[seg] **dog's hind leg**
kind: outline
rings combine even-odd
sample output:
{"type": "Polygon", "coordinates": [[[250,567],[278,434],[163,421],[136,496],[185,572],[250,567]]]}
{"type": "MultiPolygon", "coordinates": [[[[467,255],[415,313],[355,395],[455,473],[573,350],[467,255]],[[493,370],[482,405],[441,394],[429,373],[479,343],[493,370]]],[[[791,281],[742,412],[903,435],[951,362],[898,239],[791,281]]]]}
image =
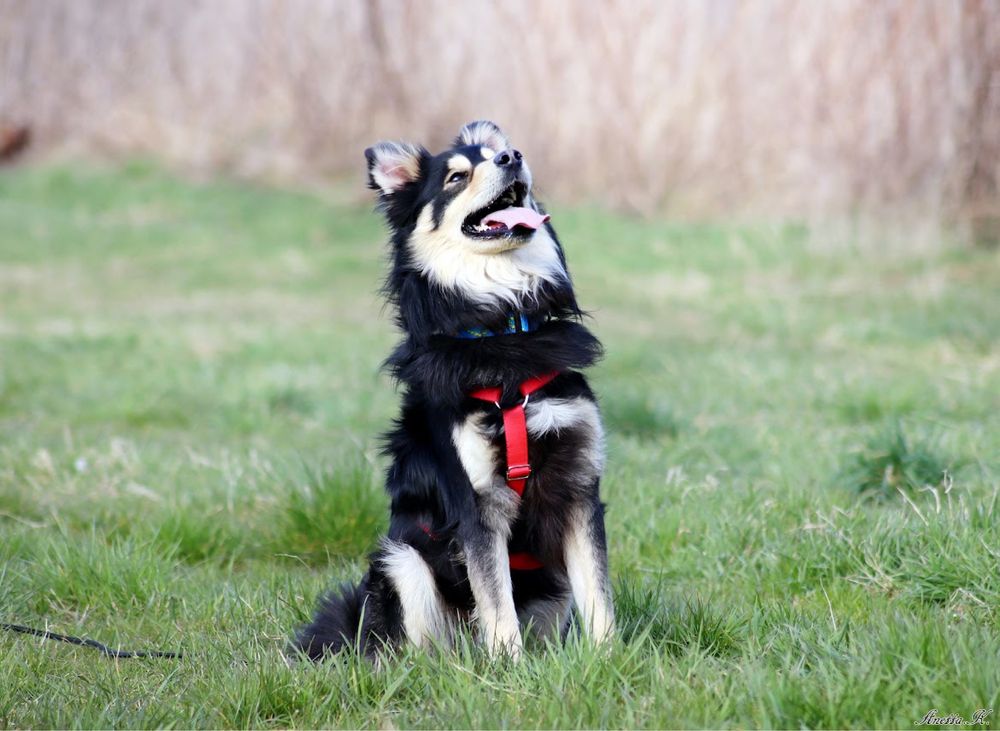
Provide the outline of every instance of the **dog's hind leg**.
{"type": "Polygon", "coordinates": [[[611,637],[614,629],[614,616],[608,572],[603,507],[595,497],[593,503],[587,505],[571,517],[567,529],[564,546],[566,568],[575,604],[580,614],[585,632],[599,642],[611,637]]]}
{"type": "Polygon", "coordinates": [[[408,640],[418,647],[423,647],[429,643],[450,644],[453,638],[454,618],[447,608],[437,588],[433,574],[429,566],[414,547],[397,541],[385,540],[378,560],[381,568],[392,584],[399,599],[404,632],[408,640]]]}

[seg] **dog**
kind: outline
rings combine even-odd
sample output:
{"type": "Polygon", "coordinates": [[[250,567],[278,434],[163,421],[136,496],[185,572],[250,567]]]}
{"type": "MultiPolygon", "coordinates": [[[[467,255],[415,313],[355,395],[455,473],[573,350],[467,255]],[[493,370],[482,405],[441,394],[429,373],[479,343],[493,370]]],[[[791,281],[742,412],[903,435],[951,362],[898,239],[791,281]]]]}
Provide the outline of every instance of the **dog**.
{"type": "Polygon", "coordinates": [[[461,630],[471,628],[492,655],[520,656],[526,635],[561,640],[568,631],[575,603],[583,631],[597,642],[613,636],[614,616],[608,572],[604,511],[598,490],[604,464],[604,434],[596,398],[581,371],[602,357],[601,343],[583,324],[562,248],[544,209],[533,196],[532,175],[523,156],[492,121],[477,121],[464,126],[450,149],[437,155],[405,142],[381,142],[366,150],[369,181],[391,233],[391,268],[383,288],[403,337],[384,364],[402,387],[401,414],[384,438],[384,454],[390,459],[385,486],[391,500],[391,523],[360,583],[322,597],[312,622],[298,630],[291,647],[314,660],[351,648],[373,658],[406,642],[421,647],[450,645],[461,630]]]}

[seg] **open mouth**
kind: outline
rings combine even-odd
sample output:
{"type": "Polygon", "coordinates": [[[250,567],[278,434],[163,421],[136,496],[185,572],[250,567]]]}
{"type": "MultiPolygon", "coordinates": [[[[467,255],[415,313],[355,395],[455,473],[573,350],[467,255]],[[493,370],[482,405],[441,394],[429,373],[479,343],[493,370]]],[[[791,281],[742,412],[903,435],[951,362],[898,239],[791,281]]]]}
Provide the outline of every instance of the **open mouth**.
{"type": "Polygon", "coordinates": [[[479,239],[493,239],[505,237],[529,237],[538,228],[551,218],[523,205],[528,191],[525,185],[518,181],[507,188],[490,204],[468,216],[463,223],[462,231],[466,236],[479,239]]]}

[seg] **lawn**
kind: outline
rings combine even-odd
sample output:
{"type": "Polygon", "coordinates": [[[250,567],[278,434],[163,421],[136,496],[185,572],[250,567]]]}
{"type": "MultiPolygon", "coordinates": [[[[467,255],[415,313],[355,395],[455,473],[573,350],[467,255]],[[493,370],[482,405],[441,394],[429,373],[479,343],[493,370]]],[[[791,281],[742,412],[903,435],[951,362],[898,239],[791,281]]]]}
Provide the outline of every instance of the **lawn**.
{"type": "Polygon", "coordinates": [[[224,182],[189,182],[140,163],[118,168],[29,167],[0,173],[0,619],[135,648],[181,649],[184,660],[111,660],[89,649],[0,633],[0,727],[912,727],[932,709],[965,716],[1000,705],[1000,257],[947,242],[922,255],[820,235],[803,225],[644,222],[581,207],[553,211],[580,296],[608,353],[592,374],[610,432],[604,486],[620,633],[606,654],[573,637],[566,646],[533,647],[517,666],[491,660],[468,643],[447,654],[400,653],[377,669],[358,659],[286,666],[281,648],[325,586],[357,578],[386,521],[377,438],[394,413],[399,396],[378,366],[397,336],[377,294],[384,252],[382,224],[356,196],[293,193],[224,182]]]}

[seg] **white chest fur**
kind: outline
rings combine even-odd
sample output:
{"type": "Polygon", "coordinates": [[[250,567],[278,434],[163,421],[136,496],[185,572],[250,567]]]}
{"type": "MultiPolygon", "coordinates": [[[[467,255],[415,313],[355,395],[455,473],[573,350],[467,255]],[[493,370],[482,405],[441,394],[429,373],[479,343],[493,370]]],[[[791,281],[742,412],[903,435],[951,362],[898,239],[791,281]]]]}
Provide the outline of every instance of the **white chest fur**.
{"type": "Polygon", "coordinates": [[[555,283],[566,278],[555,242],[545,228],[538,229],[527,244],[506,252],[497,254],[485,254],[475,251],[461,231],[461,221],[444,220],[440,226],[435,226],[431,210],[428,206],[421,214],[409,243],[416,267],[436,284],[447,289],[456,289],[473,301],[484,302],[502,301],[517,304],[524,297],[533,298],[543,282],[555,283]]]}

